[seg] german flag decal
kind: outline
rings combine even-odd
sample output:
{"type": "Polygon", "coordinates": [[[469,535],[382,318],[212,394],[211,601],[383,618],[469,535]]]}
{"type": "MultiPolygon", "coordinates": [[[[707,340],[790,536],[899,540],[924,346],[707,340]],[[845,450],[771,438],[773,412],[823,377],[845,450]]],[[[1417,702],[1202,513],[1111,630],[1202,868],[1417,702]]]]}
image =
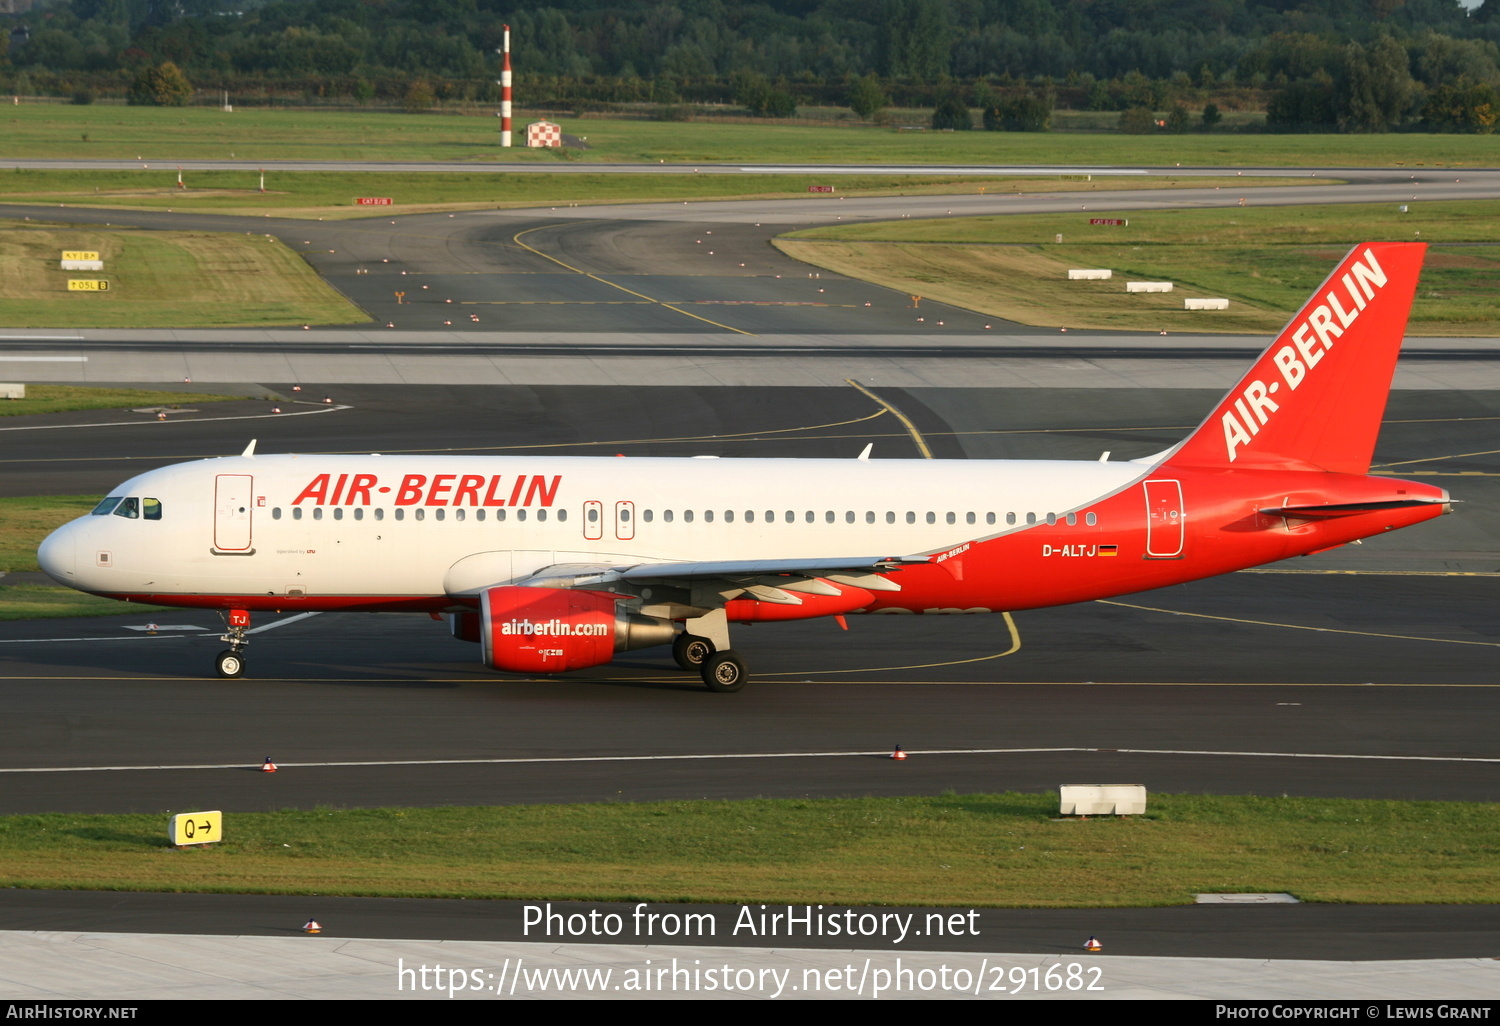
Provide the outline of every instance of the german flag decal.
{"type": "Polygon", "coordinates": [[[1117,545],[1109,544],[1111,545],[1101,545],[1097,546],[1097,555],[1101,557],[1112,557],[1117,556],[1117,545]]]}

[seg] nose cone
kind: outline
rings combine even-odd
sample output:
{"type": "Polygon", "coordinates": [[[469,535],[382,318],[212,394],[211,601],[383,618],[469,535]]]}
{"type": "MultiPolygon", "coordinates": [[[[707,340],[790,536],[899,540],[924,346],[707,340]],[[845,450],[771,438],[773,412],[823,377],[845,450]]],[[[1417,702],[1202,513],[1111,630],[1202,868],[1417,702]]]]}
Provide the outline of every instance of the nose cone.
{"type": "Polygon", "coordinates": [[[37,555],[40,567],[46,574],[59,583],[72,587],[78,587],[76,575],[76,532],[70,523],[54,531],[40,544],[37,555]]]}

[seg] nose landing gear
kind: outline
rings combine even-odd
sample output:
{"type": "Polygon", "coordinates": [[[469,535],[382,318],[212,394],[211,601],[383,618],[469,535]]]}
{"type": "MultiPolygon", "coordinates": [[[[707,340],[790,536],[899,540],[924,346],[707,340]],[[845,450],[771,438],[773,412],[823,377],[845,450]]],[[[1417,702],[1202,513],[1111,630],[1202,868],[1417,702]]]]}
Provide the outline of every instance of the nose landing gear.
{"type": "Polygon", "coordinates": [[[215,664],[216,673],[220,678],[233,679],[242,676],[245,664],[243,650],[248,643],[246,636],[251,622],[249,610],[233,609],[228,612],[228,631],[219,639],[231,645],[229,649],[218,654],[215,664]]]}

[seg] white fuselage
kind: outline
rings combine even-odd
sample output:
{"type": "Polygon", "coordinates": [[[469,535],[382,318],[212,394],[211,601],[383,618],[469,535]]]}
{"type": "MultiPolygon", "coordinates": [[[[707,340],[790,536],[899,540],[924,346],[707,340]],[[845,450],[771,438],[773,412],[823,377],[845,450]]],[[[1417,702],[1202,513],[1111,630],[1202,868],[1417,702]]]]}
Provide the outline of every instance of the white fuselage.
{"type": "Polygon", "coordinates": [[[1140,480],[1149,468],[1127,462],[981,461],[260,455],[200,461],[147,472],[111,491],[111,496],[159,502],[159,520],[105,513],[78,519],[49,538],[40,553],[45,570],[74,587],[107,594],[322,597],[460,595],[525,578],[541,567],[559,564],[893,555],[939,552],[957,543],[1017,531],[1064,515],[1140,480]]]}

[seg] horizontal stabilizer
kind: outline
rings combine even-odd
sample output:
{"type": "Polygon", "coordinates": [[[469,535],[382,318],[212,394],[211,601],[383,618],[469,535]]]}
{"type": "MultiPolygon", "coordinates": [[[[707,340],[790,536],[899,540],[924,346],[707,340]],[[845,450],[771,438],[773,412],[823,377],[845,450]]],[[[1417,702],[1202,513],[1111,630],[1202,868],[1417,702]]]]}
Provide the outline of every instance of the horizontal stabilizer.
{"type": "Polygon", "coordinates": [[[1266,508],[1258,511],[1263,514],[1297,519],[1330,519],[1386,510],[1427,506],[1444,500],[1414,498],[1397,500],[1266,508]]]}

